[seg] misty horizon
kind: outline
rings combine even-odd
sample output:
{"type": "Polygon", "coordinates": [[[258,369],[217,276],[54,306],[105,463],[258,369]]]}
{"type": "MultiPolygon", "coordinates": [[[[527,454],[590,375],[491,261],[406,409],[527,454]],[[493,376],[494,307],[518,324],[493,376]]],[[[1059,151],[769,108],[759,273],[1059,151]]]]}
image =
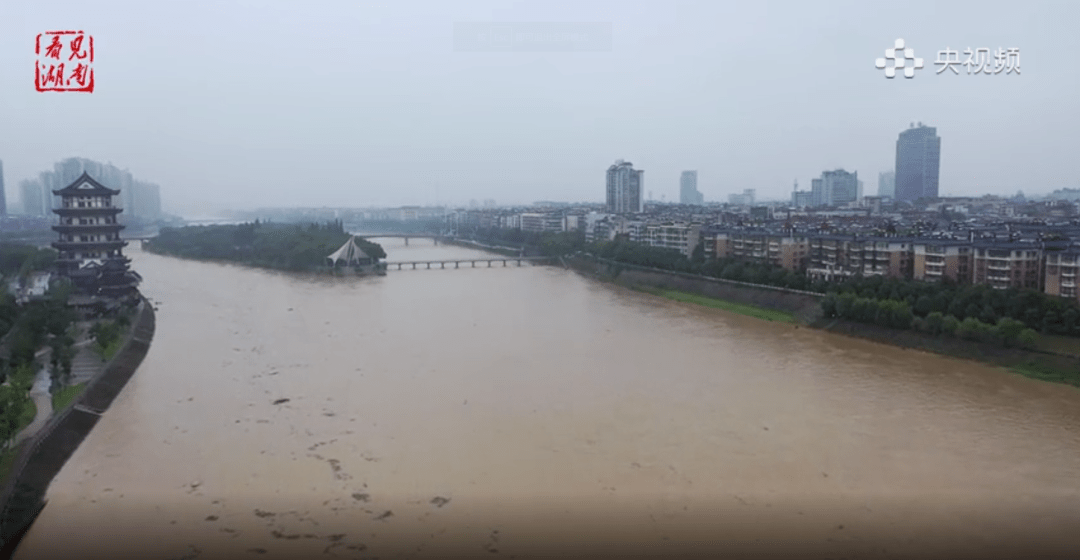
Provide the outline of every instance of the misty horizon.
{"type": "Polygon", "coordinates": [[[1066,57],[1080,42],[1066,24],[1080,19],[1080,5],[1065,2],[979,3],[980,9],[913,1],[900,10],[851,2],[758,4],[567,2],[516,4],[469,2],[353,6],[327,2],[308,8],[293,4],[103,2],[93,6],[67,1],[43,7],[27,3],[0,7],[0,130],[8,207],[18,207],[18,184],[73,156],[127,168],[136,179],[160,184],[164,210],[187,215],[269,207],[459,205],[493,198],[499,205],[526,205],[534,201],[603,202],[606,168],[621,158],[644,172],[644,191],[657,200],[678,201],[681,171],[698,171],[697,189],[711,202],[753,188],[761,199],[788,199],[796,179],[802,191],[825,170],[857,171],[868,195],[876,194],[878,173],[894,170],[897,136],[915,122],[933,126],[941,138],[940,196],[1035,195],[1080,185],[1069,142],[1080,120],[1073,96],[1080,82],[1066,57]],[[610,42],[586,52],[474,52],[455,42],[455,26],[468,23],[522,22],[609,26],[610,42]],[[96,86],[94,93],[41,93],[33,90],[34,37],[55,29],[79,29],[94,37],[96,86]],[[945,48],[1020,48],[1020,75],[937,75],[936,52],[945,48]],[[926,63],[914,79],[886,79],[873,63],[901,36],[926,63]]]}

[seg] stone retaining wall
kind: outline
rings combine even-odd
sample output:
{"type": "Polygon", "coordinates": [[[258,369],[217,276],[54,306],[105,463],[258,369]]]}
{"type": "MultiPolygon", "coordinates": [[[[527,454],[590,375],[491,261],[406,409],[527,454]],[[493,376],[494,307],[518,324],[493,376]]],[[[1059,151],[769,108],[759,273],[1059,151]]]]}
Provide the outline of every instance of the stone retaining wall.
{"type": "Polygon", "coordinates": [[[23,442],[4,488],[0,492],[0,550],[8,552],[40,511],[48,485],[92,429],[100,417],[133,375],[147,353],[155,330],[155,315],[152,305],[143,298],[139,305],[133,325],[117,353],[88,383],[82,394],[62,410],[57,411],[37,434],[23,442]]]}
{"type": "Polygon", "coordinates": [[[791,313],[802,322],[809,323],[819,320],[822,313],[820,303],[821,294],[772,286],[747,283],[692,274],[675,272],[612,261],[595,257],[578,256],[565,259],[570,268],[595,277],[629,287],[642,287],[675,290],[723,300],[791,313]]]}

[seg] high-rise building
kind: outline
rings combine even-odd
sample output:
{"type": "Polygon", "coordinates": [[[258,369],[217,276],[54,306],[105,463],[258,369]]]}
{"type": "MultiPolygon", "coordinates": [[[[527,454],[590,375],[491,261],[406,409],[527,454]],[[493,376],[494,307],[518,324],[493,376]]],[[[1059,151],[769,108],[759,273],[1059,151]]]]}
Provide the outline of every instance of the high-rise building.
{"type": "Polygon", "coordinates": [[[35,216],[50,216],[53,209],[60,207],[60,199],[52,192],[63,188],[78,179],[84,172],[99,179],[100,183],[110,189],[120,191],[113,203],[119,208],[125,209],[120,219],[128,221],[152,222],[161,218],[160,186],[153,184],[135,180],[129,171],[119,169],[112,165],[81,158],[69,158],[55,164],[52,171],[42,172],[37,179],[24,180],[20,184],[24,214],[35,216]]]}
{"type": "Polygon", "coordinates": [[[895,198],[895,172],[893,171],[879,172],[878,196],[883,197],[895,198]]]}
{"type": "Polygon", "coordinates": [[[683,171],[680,180],[680,203],[684,204],[699,205],[704,204],[703,194],[697,190],[697,171],[683,171]]]}
{"type": "Polygon", "coordinates": [[[838,206],[857,201],[859,196],[859,181],[856,172],[848,172],[841,169],[831,171],[824,171],[821,178],[812,180],[812,201],[814,206],[838,206]]]}
{"type": "Polygon", "coordinates": [[[923,198],[937,198],[939,191],[939,176],[941,139],[936,135],[936,128],[925,126],[920,122],[916,128],[914,122],[910,128],[900,133],[897,143],[896,154],[895,185],[895,199],[899,201],[913,201],[923,198]]]}
{"type": "Polygon", "coordinates": [[[729,195],[729,204],[744,206],[751,206],[755,203],[756,189],[744,189],[743,194],[733,194],[729,195]]]}
{"type": "Polygon", "coordinates": [[[643,212],[643,170],[634,170],[631,163],[620,159],[608,168],[606,178],[606,204],[608,212],[616,214],[637,213],[643,212]]]}
{"type": "Polygon", "coordinates": [[[5,216],[7,213],[6,195],[4,181],[2,161],[0,161],[0,217],[5,216]]]}

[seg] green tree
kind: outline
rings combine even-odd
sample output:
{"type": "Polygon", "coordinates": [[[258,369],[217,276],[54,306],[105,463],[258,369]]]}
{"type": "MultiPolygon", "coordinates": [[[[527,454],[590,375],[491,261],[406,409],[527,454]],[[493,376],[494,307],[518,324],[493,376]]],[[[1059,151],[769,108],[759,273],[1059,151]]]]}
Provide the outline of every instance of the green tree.
{"type": "Polygon", "coordinates": [[[946,315],[942,321],[941,332],[954,337],[959,329],[960,322],[954,315],[946,315]]]}
{"type": "Polygon", "coordinates": [[[1017,338],[1017,344],[1024,348],[1031,349],[1035,349],[1037,346],[1039,335],[1035,330],[1028,328],[1024,328],[1019,334],[1017,338]]]}
{"type": "Polygon", "coordinates": [[[944,315],[939,311],[933,311],[926,316],[926,320],[927,330],[933,334],[940,334],[943,329],[944,315]]]}

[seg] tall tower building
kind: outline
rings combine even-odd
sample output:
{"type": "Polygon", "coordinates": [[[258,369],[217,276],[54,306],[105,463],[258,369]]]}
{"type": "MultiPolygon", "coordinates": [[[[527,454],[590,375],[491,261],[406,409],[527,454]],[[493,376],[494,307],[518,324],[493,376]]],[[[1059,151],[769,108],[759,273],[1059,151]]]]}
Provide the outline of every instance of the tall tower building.
{"type": "Polygon", "coordinates": [[[107,188],[84,172],[74,182],[62,189],[52,191],[61,198],[61,204],[52,211],[59,216],[59,222],[52,227],[59,235],[58,240],[52,244],[59,253],[56,261],[58,272],[71,280],[80,294],[93,297],[120,298],[133,295],[141,279],[139,275],[129,270],[130,259],[123,255],[122,248],[128,244],[120,238],[120,230],[125,227],[116,220],[122,209],[113,205],[113,199],[120,191],[107,188]]]}
{"type": "Polygon", "coordinates": [[[895,171],[879,172],[878,196],[883,197],[895,198],[895,171]]]}
{"type": "Polygon", "coordinates": [[[6,194],[4,180],[2,161],[0,161],[0,217],[7,215],[6,194]]]}
{"type": "Polygon", "coordinates": [[[939,176],[941,139],[936,135],[936,128],[924,126],[920,121],[917,126],[913,123],[910,129],[900,132],[896,152],[895,187],[895,199],[899,201],[913,201],[923,198],[937,198],[939,194],[939,176]]]}
{"type": "Polygon", "coordinates": [[[856,172],[848,172],[841,169],[833,171],[825,171],[820,178],[812,180],[812,201],[814,206],[838,206],[857,201],[859,194],[859,181],[856,172]]]}
{"type": "Polygon", "coordinates": [[[704,203],[703,195],[697,189],[697,171],[683,171],[680,180],[680,204],[700,205],[704,203]]]}
{"type": "Polygon", "coordinates": [[[633,170],[632,163],[622,160],[618,160],[607,170],[606,183],[606,204],[608,212],[616,214],[638,213],[643,212],[644,208],[642,195],[643,191],[643,170],[633,170]]]}

